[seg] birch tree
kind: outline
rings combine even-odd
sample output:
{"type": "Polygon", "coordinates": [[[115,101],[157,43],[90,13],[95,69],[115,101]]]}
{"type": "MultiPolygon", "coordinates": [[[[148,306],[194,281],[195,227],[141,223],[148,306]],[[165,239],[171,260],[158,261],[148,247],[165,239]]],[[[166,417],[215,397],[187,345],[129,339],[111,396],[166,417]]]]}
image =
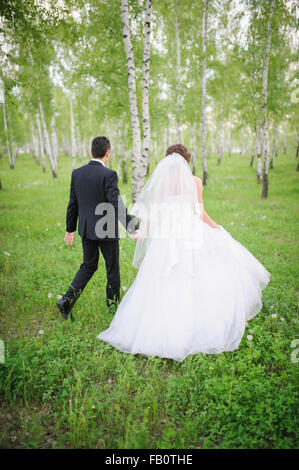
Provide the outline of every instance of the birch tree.
{"type": "Polygon", "coordinates": [[[142,161],[147,163],[146,174],[149,170],[150,154],[150,126],[149,103],[149,79],[150,75],[149,71],[150,65],[150,46],[151,24],[151,0],[145,0],[145,6],[144,37],[143,69],[142,70],[143,77],[142,78],[142,113],[143,135],[142,157],[142,161]]]}
{"type": "Polygon", "coordinates": [[[229,112],[228,120],[227,125],[227,148],[229,156],[231,156],[231,121],[230,116],[231,118],[231,113],[229,112]]]}
{"type": "Polygon", "coordinates": [[[39,147],[38,138],[36,135],[34,127],[32,122],[30,122],[31,137],[32,141],[32,146],[33,154],[36,164],[38,165],[40,164],[39,155],[39,147]]]}
{"type": "Polygon", "coordinates": [[[263,72],[263,83],[262,98],[263,130],[264,150],[263,173],[262,198],[267,198],[268,194],[268,171],[269,149],[269,137],[268,133],[267,106],[268,84],[268,78],[269,62],[271,43],[271,36],[272,18],[275,5],[275,0],[272,0],[271,3],[268,22],[267,29],[267,41],[263,72]]]}
{"type": "Polygon", "coordinates": [[[177,82],[176,97],[177,95],[176,104],[176,126],[177,140],[179,144],[181,141],[181,121],[180,117],[181,107],[181,47],[180,36],[178,16],[178,0],[175,0],[175,23],[176,41],[176,45],[177,67],[177,82]]]}
{"type": "Polygon", "coordinates": [[[42,161],[42,169],[44,173],[46,170],[45,159],[44,146],[42,132],[40,118],[39,112],[38,114],[37,112],[36,119],[38,134],[40,153],[42,161]]]}
{"type": "Polygon", "coordinates": [[[52,146],[53,158],[55,166],[55,168],[57,168],[58,160],[58,155],[59,151],[58,146],[58,142],[56,130],[55,125],[55,118],[53,113],[51,120],[51,142],[52,146]]]}
{"type": "Polygon", "coordinates": [[[206,140],[207,136],[206,111],[206,27],[207,5],[207,0],[203,0],[202,26],[202,120],[202,155],[203,177],[203,184],[206,185],[208,179],[207,156],[206,140]]]}
{"type": "Polygon", "coordinates": [[[221,102],[220,116],[219,135],[219,154],[218,158],[217,165],[220,165],[222,161],[223,155],[224,136],[224,124],[223,109],[224,105],[223,102],[223,98],[221,102]]]}
{"type": "Polygon", "coordinates": [[[254,162],[254,158],[258,151],[257,138],[257,129],[255,126],[254,133],[254,138],[252,146],[252,154],[250,162],[250,167],[252,167],[254,162]]]}
{"type": "Polygon", "coordinates": [[[284,124],[284,128],[283,141],[283,151],[284,155],[286,155],[287,147],[287,123],[285,120],[284,124]]]}
{"type": "MultiPolygon", "coordinates": [[[[296,160],[299,156],[299,130],[297,129],[295,125],[293,125],[295,137],[296,139],[296,160]]],[[[298,164],[299,166],[299,163],[298,164]]]]}
{"type": "Polygon", "coordinates": [[[122,22],[123,40],[125,48],[127,68],[128,72],[128,85],[129,101],[132,132],[133,141],[132,146],[132,174],[133,196],[133,202],[135,202],[137,197],[143,186],[147,168],[147,162],[143,157],[141,150],[141,136],[138,110],[137,106],[136,83],[134,53],[130,33],[129,17],[128,4],[128,0],[121,0],[121,16],[122,22]]]}
{"type": "Polygon", "coordinates": [[[10,169],[14,169],[15,164],[13,155],[11,151],[9,139],[7,121],[6,109],[5,94],[4,84],[1,83],[2,87],[1,88],[2,94],[1,99],[3,107],[3,115],[4,129],[6,144],[7,151],[10,169]]]}
{"type": "Polygon", "coordinates": [[[52,150],[49,133],[47,127],[43,108],[42,103],[40,96],[39,97],[39,106],[41,121],[42,126],[43,130],[43,134],[45,143],[46,151],[48,155],[51,169],[53,177],[56,178],[57,176],[57,172],[55,163],[52,150]]]}
{"type": "Polygon", "coordinates": [[[190,143],[191,147],[192,163],[192,172],[194,176],[196,173],[197,156],[196,139],[196,129],[194,124],[191,129],[191,136],[190,143]]]}
{"type": "Polygon", "coordinates": [[[256,135],[257,143],[257,164],[256,171],[257,179],[257,183],[262,183],[262,175],[261,171],[262,165],[262,157],[263,149],[261,135],[261,131],[259,127],[258,127],[256,135]]]}
{"type": "Polygon", "coordinates": [[[72,165],[73,169],[75,168],[76,164],[76,157],[77,149],[76,138],[75,125],[73,107],[73,99],[72,94],[71,92],[69,97],[70,103],[70,124],[71,130],[70,128],[71,134],[71,147],[72,161],[72,165]]]}
{"type": "Polygon", "coordinates": [[[271,155],[270,162],[270,169],[274,169],[273,168],[274,155],[277,156],[277,144],[278,146],[277,139],[277,128],[275,127],[273,131],[273,139],[271,155]]]}
{"type": "Polygon", "coordinates": [[[121,164],[122,174],[122,182],[123,184],[127,184],[128,182],[127,163],[128,161],[128,150],[127,152],[126,150],[122,152],[121,164]]]}

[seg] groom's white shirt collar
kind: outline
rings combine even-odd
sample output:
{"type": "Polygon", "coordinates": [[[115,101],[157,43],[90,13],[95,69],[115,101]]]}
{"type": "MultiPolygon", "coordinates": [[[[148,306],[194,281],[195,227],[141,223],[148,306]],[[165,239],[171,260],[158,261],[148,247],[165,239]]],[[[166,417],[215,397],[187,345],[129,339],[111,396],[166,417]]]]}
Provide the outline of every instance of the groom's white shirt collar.
{"type": "Polygon", "coordinates": [[[104,167],[105,165],[106,164],[102,161],[98,159],[92,158],[91,161],[95,161],[101,163],[104,167]]]}

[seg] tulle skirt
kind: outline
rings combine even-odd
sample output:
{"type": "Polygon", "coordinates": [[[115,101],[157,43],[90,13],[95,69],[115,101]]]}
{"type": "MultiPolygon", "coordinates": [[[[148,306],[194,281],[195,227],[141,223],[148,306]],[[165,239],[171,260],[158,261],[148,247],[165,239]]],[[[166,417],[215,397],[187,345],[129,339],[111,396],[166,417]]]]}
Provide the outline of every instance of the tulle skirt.
{"type": "Polygon", "coordinates": [[[262,290],[269,284],[270,274],[260,262],[240,243],[236,240],[222,227],[214,229],[204,222],[203,227],[203,242],[200,249],[190,249],[178,240],[175,242],[178,258],[169,273],[165,266],[169,264],[169,240],[152,240],[133,283],[121,301],[109,328],[99,334],[98,338],[109,343],[122,352],[134,354],[138,353],[183,361],[187,355],[198,353],[214,354],[237,349],[244,333],[246,322],[252,319],[262,308],[262,290]]]}

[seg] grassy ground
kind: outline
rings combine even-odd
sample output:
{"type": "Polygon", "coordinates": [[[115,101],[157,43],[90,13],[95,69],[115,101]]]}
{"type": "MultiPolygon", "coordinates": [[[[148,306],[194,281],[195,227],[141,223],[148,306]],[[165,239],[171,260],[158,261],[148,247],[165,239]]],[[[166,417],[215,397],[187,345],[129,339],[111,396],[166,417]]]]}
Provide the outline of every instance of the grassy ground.
{"type": "MultiPolygon", "coordinates": [[[[182,363],[165,359],[126,355],[97,339],[96,335],[108,326],[112,318],[105,308],[105,271],[103,261],[74,309],[75,323],[64,322],[56,309],[57,295],[63,294],[81,262],[81,245],[78,235],[73,248],[64,245],[65,211],[68,197],[71,166],[69,159],[61,157],[58,180],[52,180],[49,170],[44,175],[31,157],[20,155],[14,171],[9,170],[7,162],[0,160],[1,179],[3,188],[0,192],[0,280],[1,314],[0,338],[5,342],[6,362],[0,365],[0,446],[8,448],[79,448],[292,448],[297,447],[298,423],[295,410],[298,403],[295,386],[298,370],[292,340],[299,339],[297,310],[298,300],[298,225],[299,175],[293,155],[278,156],[270,173],[269,199],[260,199],[261,187],[256,184],[255,168],[248,168],[249,157],[225,156],[221,167],[216,166],[217,157],[209,159],[210,181],[204,192],[205,208],[212,218],[222,225],[257,257],[271,273],[271,282],[263,293],[263,310],[250,322],[238,351],[216,355],[197,355],[189,357],[182,363]],[[247,339],[248,333],[253,336],[252,342],[247,339]]],[[[132,283],[136,270],[131,266],[134,244],[129,238],[121,241],[121,276],[124,289],[132,283]]],[[[121,187],[129,202],[130,187],[121,187]]]]}

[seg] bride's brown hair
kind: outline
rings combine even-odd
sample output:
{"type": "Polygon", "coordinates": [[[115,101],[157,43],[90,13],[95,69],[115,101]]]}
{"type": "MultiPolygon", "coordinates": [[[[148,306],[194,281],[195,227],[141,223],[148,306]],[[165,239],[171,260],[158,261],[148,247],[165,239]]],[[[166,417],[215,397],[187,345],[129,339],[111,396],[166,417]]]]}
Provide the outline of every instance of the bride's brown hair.
{"type": "Polygon", "coordinates": [[[173,153],[179,153],[189,164],[191,159],[191,154],[183,144],[175,144],[173,145],[172,145],[167,148],[165,156],[169,155],[173,153]]]}

